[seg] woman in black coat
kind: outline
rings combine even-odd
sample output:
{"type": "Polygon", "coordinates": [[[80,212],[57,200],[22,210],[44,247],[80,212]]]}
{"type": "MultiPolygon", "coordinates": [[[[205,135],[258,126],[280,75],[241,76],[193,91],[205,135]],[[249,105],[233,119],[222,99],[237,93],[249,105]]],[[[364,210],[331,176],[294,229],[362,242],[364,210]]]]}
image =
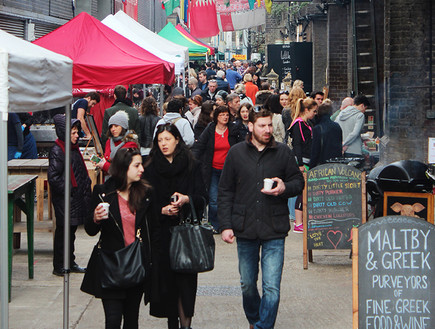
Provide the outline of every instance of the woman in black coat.
{"type": "Polygon", "coordinates": [[[194,159],[190,151],[185,144],[176,126],[171,124],[158,126],[149,159],[146,165],[144,176],[155,189],[157,205],[160,213],[160,242],[158,267],[158,273],[154,277],[153,286],[158,288],[158,296],[154,295],[151,301],[150,314],[157,317],[168,317],[168,329],[179,329],[179,319],[182,328],[189,328],[194,312],[197,284],[197,274],[187,274],[177,273],[171,270],[169,261],[170,228],[179,224],[181,218],[186,217],[190,211],[190,199],[194,203],[197,214],[203,213],[206,194],[199,165],[194,159]],[[172,196],[176,197],[177,201],[171,201],[172,196]]]}
{"type": "MultiPolygon", "coordinates": [[[[64,276],[64,224],[65,174],[65,118],[64,114],[59,114],[53,117],[55,123],[56,133],[58,138],[50,151],[49,158],[49,165],[47,173],[47,177],[51,188],[52,198],[56,219],[56,228],[54,237],[53,256],[53,274],[59,276],[64,276]]],[[[78,141],[79,133],[81,129],[80,121],[76,119],[71,119],[71,178],[70,227],[70,271],[77,273],[84,273],[85,269],[79,266],[75,262],[74,247],[75,235],[78,225],[82,225],[87,214],[88,206],[90,201],[91,189],[91,183],[85,163],[79,149],[78,141]]]]}
{"type": "MultiPolygon", "coordinates": [[[[91,209],[85,223],[85,230],[92,237],[100,232],[100,245],[102,249],[110,251],[118,251],[134,242],[139,228],[142,241],[142,246],[145,257],[145,269],[147,273],[151,273],[151,264],[154,259],[152,252],[157,251],[158,239],[158,217],[151,191],[150,185],[141,177],[143,173],[142,159],[139,150],[135,148],[124,148],[117,151],[110,168],[111,178],[102,185],[95,186],[92,197],[91,209]],[[108,215],[100,203],[103,201],[110,204],[108,215]]],[[[138,328],[138,321],[140,302],[145,291],[145,302],[149,301],[151,288],[150,277],[142,283],[129,288],[110,289],[101,287],[101,267],[98,263],[101,259],[91,257],[85,277],[80,290],[102,299],[105,314],[106,328],[120,329],[122,320],[124,329],[138,328]]]]}
{"type": "Polygon", "coordinates": [[[217,194],[219,181],[226,156],[231,146],[237,143],[237,130],[235,124],[229,121],[230,117],[230,112],[227,106],[218,106],[213,113],[213,121],[206,128],[194,145],[192,150],[195,158],[201,161],[202,172],[209,197],[209,220],[217,234],[218,227],[217,216],[217,194]]]}

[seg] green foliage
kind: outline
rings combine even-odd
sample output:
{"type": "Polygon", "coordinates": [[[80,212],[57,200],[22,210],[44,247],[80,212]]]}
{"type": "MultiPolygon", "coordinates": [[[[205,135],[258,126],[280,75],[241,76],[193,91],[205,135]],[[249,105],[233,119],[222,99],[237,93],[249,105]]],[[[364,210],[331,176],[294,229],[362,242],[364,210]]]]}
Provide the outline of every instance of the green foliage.
{"type": "Polygon", "coordinates": [[[297,15],[300,10],[310,4],[309,2],[291,2],[290,4],[286,2],[282,3],[278,3],[274,2],[272,4],[271,13],[272,17],[277,18],[282,18],[283,14],[287,14],[288,13],[292,16],[297,15]]]}

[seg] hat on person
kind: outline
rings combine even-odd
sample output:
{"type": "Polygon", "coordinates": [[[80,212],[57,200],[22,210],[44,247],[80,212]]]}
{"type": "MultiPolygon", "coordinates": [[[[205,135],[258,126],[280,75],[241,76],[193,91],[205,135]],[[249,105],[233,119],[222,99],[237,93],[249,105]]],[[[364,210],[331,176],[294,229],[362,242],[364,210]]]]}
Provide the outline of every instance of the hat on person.
{"type": "Polygon", "coordinates": [[[114,114],[114,115],[110,117],[108,124],[109,127],[114,124],[120,126],[125,129],[128,130],[129,127],[128,122],[128,114],[124,111],[119,111],[114,114]]]}
{"type": "Polygon", "coordinates": [[[222,101],[226,101],[226,99],[228,95],[228,93],[227,92],[223,90],[220,90],[216,93],[215,98],[220,98],[224,100],[222,101]]]}

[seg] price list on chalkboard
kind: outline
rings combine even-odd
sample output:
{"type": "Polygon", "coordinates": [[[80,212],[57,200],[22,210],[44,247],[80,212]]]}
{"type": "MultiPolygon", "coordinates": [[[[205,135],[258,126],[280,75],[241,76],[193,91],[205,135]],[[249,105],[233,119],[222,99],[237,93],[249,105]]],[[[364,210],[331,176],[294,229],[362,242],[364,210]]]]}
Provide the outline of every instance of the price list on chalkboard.
{"type": "Polygon", "coordinates": [[[377,218],[361,226],[358,230],[358,316],[359,328],[400,329],[423,329],[435,328],[435,279],[434,275],[435,265],[435,226],[423,220],[411,217],[395,216],[377,218]]]}
{"type": "Polygon", "coordinates": [[[340,164],[325,164],[308,171],[307,176],[307,247],[309,250],[314,249],[350,249],[352,240],[351,233],[352,228],[362,223],[362,188],[361,171],[351,166],[340,164]]]}

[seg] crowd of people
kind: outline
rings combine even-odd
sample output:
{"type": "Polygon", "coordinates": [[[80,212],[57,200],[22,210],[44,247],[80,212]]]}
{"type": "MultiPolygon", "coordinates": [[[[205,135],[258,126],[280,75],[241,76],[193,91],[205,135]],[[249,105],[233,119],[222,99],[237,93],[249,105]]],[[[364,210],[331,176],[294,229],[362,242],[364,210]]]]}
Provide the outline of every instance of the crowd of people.
{"type": "MultiPolygon", "coordinates": [[[[289,91],[273,89],[264,77],[262,62],[250,65],[234,61],[226,63],[206,63],[204,68],[190,69],[186,88],[166,86],[162,117],[154,97],[137,89],[130,91],[120,85],[114,88],[115,103],[105,110],[101,137],[105,155],[93,162],[105,173],[105,183],[94,187],[93,191],[78,144],[79,135],[89,137],[91,133],[84,120],[92,107],[100,101],[98,93],[91,92],[74,104],[71,126],[71,201],[70,272],[86,273],[81,290],[102,299],[107,328],[134,328],[138,328],[139,306],[142,299],[151,305],[150,312],[153,316],[167,318],[169,329],[190,328],[194,314],[198,273],[177,273],[171,269],[169,260],[171,231],[190,211],[190,201],[194,202],[197,214],[207,205],[208,220],[215,234],[220,234],[223,241],[237,244],[244,312],[251,328],[273,328],[278,310],[281,278],[284,259],[284,240],[293,225],[293,233],[302,233],[302,193],[304,185],[303,173],[333,158],[361,154],[361,132],[364,122],[364,113],[369,105],[366,97],[345,98],[339,110],[333,114],[332,102],[319,90],[307,97],[302,81],[297,80],[289,91]],[[135,233],[139,227],[146,242],[143,246],[149,273],[144,283],[137,286],[115,290],[101,287],[99,266],[90,263],[87,270],[75,263],[74,244],[77,226],[84,223],[87,234],[94,236],[100,233],[99,243],[106,249],[115,251],[130,245],[135,239],[135,233]],[[257,287],[259,264],[262,270],[263,292],[260,297],[257,287]],[[108,217],[101,201],[110,203],[108,217]],[[271,188],[265,186],[264,179],[274,181],[271,188]]],[[[65,115],[56,115],[54,120],[58,137],[49,155],[48,180],[52,189],[57,224],[54,241],[53,275],[64,275],[63,251],[65,115]]],[[[19,158],[24,140],[10,138],[16,145],[8,151],[10,158],[19,158]]],[[[11,134],[24,129],[16,119],[10,121],[11,134]]]]}

